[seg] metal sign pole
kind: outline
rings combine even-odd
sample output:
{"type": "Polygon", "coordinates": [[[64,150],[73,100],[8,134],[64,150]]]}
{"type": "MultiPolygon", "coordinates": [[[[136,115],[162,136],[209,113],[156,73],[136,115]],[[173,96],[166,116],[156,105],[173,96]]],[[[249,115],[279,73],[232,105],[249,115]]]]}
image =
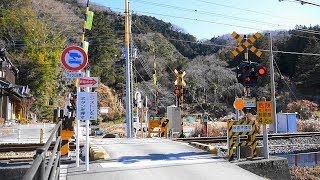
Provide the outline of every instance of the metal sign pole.
{"type": "Polygon", "coordinates": [[[272,109],[272,118],[275,123],[275,127],[276,133],[278,132],[276,110],[276,104],[275,91],[275,87],[274,72],[273,59],[272,44],[272,40],[271,33],[269,33],[269,46],[270,50],[269,55],[270,67],[270,71],[271,87],[271,93],[272,109]]]}
{"type": "MultiPolygon", "coordinates": [[[[80,145],[79,140],[80,142],[79,138],[80,137],[79,135],[80,121],[77,116],[76,123],[76,167],[79,167],[80,165],[80,161],[79,163],[80,159],[79,157],[80,155],[80,145]]],[[[77,88],[77,93],[81,91],[79,84],[78,83],[80,82],[78,82],[76,83],[78,87],[77,88]]],[[[79,79],[75,80],[78,81],[79,81],[79,79]]],[[[79,72],[81,72],[80,70],[79,72]]],[[[78,95],[77,96],[78,98],[78,95]]],[[[78,110],[78,107],[77,108],[78,110]]]]}
{"type": "MultiPolygon", "coordinates": [[[[236,146],[237,158],[239,161],[240,159],[240,154],[241,156],[240,147],[239,145],[237,148],[236,146]]],[[[239,110],[236,110],[236,119],[234,120],[239,121],[239,110]]],[[[240,143],[240,136],[241,135],[237,136],[237,143],[240,143]]]]}
{"type": "MultiPolygon", "coordinates": [[[[86,171],[89,171],[89,121],[91,120],[85,120],[86,124],[86,144],[85,148],[86,146],[85,157],[86,167],[86,171]]],[[[86,77],[90,77],[90,71],[88,70],[86,70],[86,77]]],[[[86,87],[86,92],[90,92],[90,88],[88,87],[86,87]]]]}

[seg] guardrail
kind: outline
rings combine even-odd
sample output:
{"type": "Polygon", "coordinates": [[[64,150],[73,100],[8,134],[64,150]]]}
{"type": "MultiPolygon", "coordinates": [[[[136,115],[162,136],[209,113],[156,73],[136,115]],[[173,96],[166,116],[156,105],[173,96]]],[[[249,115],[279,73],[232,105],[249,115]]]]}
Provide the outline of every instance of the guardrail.
{"type": "Polygon", "coordinates": [[[61,147],[61,139],[62,125],[62,121],[59,121],[57,125],[55,127],[47,141],[43,147],[37,149],[36,152],[33,163],[26,173],[23,178],[23,180],[31,180],[38,176],[36,179],[42,180],[46,180],[48,179],[52,180],[59,179],[60,169],[61,147]],[[55,145],[52,151],[48,161],[47,162],[46,155],[48,150],[53,140],[53,137],[56,137],[55,145]]]}

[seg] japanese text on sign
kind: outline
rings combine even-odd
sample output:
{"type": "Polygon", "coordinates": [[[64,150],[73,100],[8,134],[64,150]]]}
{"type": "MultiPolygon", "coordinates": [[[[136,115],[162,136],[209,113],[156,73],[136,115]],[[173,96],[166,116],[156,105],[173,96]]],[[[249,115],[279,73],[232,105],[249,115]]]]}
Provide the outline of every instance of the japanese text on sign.
{"type": "Polygon", "coordinates": [[[257,117],[258,122],[262,123],[263,124],[271,124],[273,123],[272,116],[272,106],[271,101],[260,101],[258,102],[257,103],[257,107],[258,119],[257,117]]]}
{"type": "Polygon", "coordinates": [[[80,120],[97,120],[97,93],[95,92],[78,92],[77,98],[78,96],[77,107],[77,119],[80,120]]]}
{"type": "Polygon", "coordinates": [[[251,132],[252,130],[252,125],[233,125],[232,127],[232,131],[235,132],[251,132]]]}

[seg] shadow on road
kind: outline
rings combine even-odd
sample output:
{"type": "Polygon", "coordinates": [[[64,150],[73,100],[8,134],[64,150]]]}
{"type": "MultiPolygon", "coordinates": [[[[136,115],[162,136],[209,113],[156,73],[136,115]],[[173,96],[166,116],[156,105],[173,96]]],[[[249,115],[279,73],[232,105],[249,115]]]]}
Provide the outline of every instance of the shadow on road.
{"type": "Polygon", "coordinates": [[[124,164],[130,164],[145,160],[157,161],[158,160],[164,160],[168,161],[173,160],[177,160],[196,159],[216,159],[220,157],[218,157],[212,156],[210,153],[206,152],[182,152],[184,153],[179,153],[161,154],[150,154],[146,156],[124,156],[118,159],[118,162],[122,162],[124,164]]]}

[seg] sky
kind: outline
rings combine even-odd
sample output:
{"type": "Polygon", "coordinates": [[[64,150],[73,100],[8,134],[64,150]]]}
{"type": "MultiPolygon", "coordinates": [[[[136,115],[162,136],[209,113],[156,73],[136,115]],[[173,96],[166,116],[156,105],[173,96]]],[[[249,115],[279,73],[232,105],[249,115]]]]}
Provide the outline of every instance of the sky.
{"type": "MultiPolygon", "coordinates": [[[[286,0],[279,2],[279,0],[193,0],[129,0],[130,6],[130,10],[137,14],[152,16],[175,25],[182,29],[185,32],[195,36],[198,40],[209,39],[226,34],[230,34],[234,31],[240,34],[247,34],[269,30],[285,30],[292,29],[297,25],[303,25],[308,26],[320,25],[320,7],[306,4],[302,5],[294,0],[286,0]]],[[[91,0],[90,2],[97,3],[108,7],[117,12],[124,12],[124,0],[91,0]]],[[[304,0],[316,4],[320,4],[320,0],[304,0]]]]}

